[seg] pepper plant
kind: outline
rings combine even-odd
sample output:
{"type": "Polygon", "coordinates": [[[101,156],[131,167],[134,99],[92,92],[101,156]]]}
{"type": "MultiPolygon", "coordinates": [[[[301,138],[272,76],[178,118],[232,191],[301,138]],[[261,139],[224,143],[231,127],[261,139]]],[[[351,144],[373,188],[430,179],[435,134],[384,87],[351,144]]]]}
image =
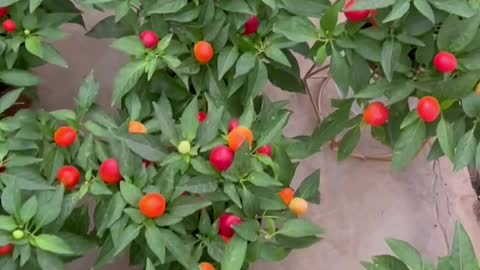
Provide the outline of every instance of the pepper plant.
{"type": "Polygon", "coordinates": [[[71,1],[65,0],[56,1],[52,0],[28,1],[11,0],[0,2],[0,22],[2,26],[0,30],[0,55],[2,56],[0,62],[0,82],[7,86],[27,87],[36,85],[40,82],[39,78],[31,73],[31,69],[46,63],[49,63],[64,67],[68,66],[64,59],[59,53],[49,42],[56,40],[62,39],[67,35],[59,29],[63,24],[70,23],[78,23],[83,25],[83,20],[78,9],[74,5],[71,1]]]}
{"type": "Polygon", "coordinates": [[[131,265],[142,265],[147,269],[205,269],[210,266],[225,269],[241,269],[260,259],[275,262],[284,259],[293,249],[304,248],[316,243],[324,233],[321,228],[301,217],[307,212],[308,202],[319,203],[319,171],[307,177],[296,191],[290,188],[296,165],[285,150],[286,142],[281,133],[288,120],[289,112],[283,109],[285,103],[272,103],[264,98],[259,113],[255,112],[254,103],[251,99],[239,118],[233,121],[208,97],[208,117],[202,123],[198,118],[198,99],[194,96],[179,118],[173,118],[172,107],[167,97],[163,96],[152,104],[153,112],[145,118],[145,125],[133,120],[143,108],[139,106],[119,111],[112,117],[94,104],[99,87],[91,74],[80,89],[75,110],[60,110],[51,112],[22,110],[12,117],[2,118],[0,125],[3,132],[1,185],[0,264],[2,269],[64,269],[64,265],[98,246],[101,251],[94,267],[100,269],[125,253],[129,253],[131,265]],[[88,212],[93,210],[94,218],[90,219],[88,212]]]}

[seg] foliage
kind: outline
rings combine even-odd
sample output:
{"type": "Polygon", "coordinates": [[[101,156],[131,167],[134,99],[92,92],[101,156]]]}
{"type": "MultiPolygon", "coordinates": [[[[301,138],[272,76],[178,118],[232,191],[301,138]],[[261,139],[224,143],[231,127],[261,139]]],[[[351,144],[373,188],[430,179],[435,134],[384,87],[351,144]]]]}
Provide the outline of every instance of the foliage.
{"type": "Polygon", "coordinates": [[[480,269],[479,263],[474,251],[471,240],[460,223],[457,223],[453,242],[453,246],[449,256],[440,258],[437,266],[436,267],[422,256],[414,247],[404,241],[392,239],[387,240],[388,245],[395,255],[395,256],[385,255],[373,257],[372,262],[363,262],[362,264],[366,270],[409,270],[407,269],[418,270],[423,269],[428,270],[432,270],[436,269],[440,270],[457,269],[480,269]]]}
{"type": "Polygon", "coordinates": [[[11,20],[17,29],[10,33],[5,31],[5,26],[0,31],[0,82],[9,86],[29,87],[38,84],[41,80],[36,76],[29,71],[33,68],[46,63],[54,64],[63,67],[69,67],[59,52],[48,42],[56,40],[62,39],[67,35],[59,29],[62,25],[69,22],[83,24],[83,20],[78,9],[69,0],[44,0],[30,1],[10,0],[0,2],[0,4],[7,6],[8,12],[0,17],[0,22],[5,23],[6,20],[11,20]]]}

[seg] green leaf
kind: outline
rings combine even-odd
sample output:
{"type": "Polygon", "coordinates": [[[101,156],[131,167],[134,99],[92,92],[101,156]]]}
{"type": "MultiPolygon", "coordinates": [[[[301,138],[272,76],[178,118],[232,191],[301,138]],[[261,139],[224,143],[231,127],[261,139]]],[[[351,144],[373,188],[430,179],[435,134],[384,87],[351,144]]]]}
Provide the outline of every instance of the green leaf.
{"type": "Polygon", "coordinates": [[[121,253],[131,242],[137,238],[142,228],[142,225],[134,224],[129,224],[125,229],[120,235],[120,237],[117,241],[115,249],[113,256],[115,256],[121,253]]]}
{"type": "Polygon", "coordinates": [[[476,125],[474,128],[468,132],[464,134],[457,144],[454,161],[454,171],[458,171],[463,168],[470,164],[475,156],[475,148],[477,145],[477,140],[474,133],[476,125]]]}
{"type": "Polygon", "coordinates": [[[464,228],[461,224],[457,222],[455,232],[452,249],[450,257],[450,265],[453,266],[453,269],[478,269],[478,262],[470,239],[464,228]]]}
{"type": "Polygon", "coordinates": [[[226,182],[224,185],[224,192],[237,206],[241,208],[242,206],[242,204],[239,196],[234,184],[230,183],[231,182],[226,182]]]}
{"type": "Polygon", "coordinates": [[[344,136],[340,143],[338,154],[338,159],[339,161],[347,159],[351,154],[358,144],[360,139],[361,133],[361,127],[362,126],[358,125],[357,126],[348,131],[344,136]]]}
{"type": "Polygon", "coordinates": [[[282,0],[277,2],[283,3],[284,8],[293,13],[297,15],[308,17],[321,18],[324,12],[330,5],[329,1],[307,0],[282,0]]]}
{"type": "Polygon", "coordinates": [[[248,180],[256,186],[264,187],[277,186],[281,186],[282,184],[266,173],[262,171],[254,171],[249,175],[248,180]]]}
{"type": "Polygon", "coordinates": [[[143,54],[145,52],[145,48],[138,36],[127,36],[115,40],[112,44],[111,47],[118,50],[128,54],[130,55],[139,56],[143,54]]]}
{"type": "Polygon", "coordinates": [[[398,60],[400,56],[401,50],[401,45],[398,43],[390,40],[386,40],[388,41],[385,41],[382,47],[382,57],[381,62],[383,70],[388,81],[392,81],[395,68],[395,66],[398,62],[398,60]]]}
{"type": "Polygon", "coordinates": [[[196,138],[198,127],[199,127],[198,114],[198,102],[197,97],[194,97],[187,107],[184,111],[180,120],[181,124],[182,138],[186,140],[191,141],[196,138]]]}
{"type": "Polygon", "coordinates": [[[341,2],[337,2],[336,4],[332,5],[327,9],[323,15],[323,16],[320,21],[320,25],[323,31],[328,35],[332,34],[335,29],[336,26],[338,21],[338,15],[340,11],[342,8],[341,2]]]}
{"type": "Polygon", "coordinates": [[[264,63],[258,59],[254,69],[249,73],[248,78],[248,84],[247,86],[248,90],[246,96],[245,94],[245,99],[247,100],[255,97],[262,92],[267,84],[268,80],[268,74],[267,69],[264,63]]]}
{"type": "Polygon", "coordinates": [[[426,132],[426,126],[424,122],[420,120],[417,120],[416,123],[410,125],[401,131],[400,135],[394,146],[394,150],[392,163],[395,170],[399,170],[403,168],[409,164],[416,156],[422,147],[427,135],[426,132]]]}
{"type": "Polygon", "coordinates": [[[326,45],[324,45],[319,48],[316,54],[315,59],[316,63],[320,65],[324,64],[325,61],[328,56],[327,52],[327,48],[326,45]]]}
{"type": "Polygon", "coordinates": [[[267,129],[262,131],[262,136],[258,139],[257,144],[259,147],[270,144],[271,143],[275,141],[275,139],[280,137],[284,128],[285,127],[290,116],[290,113],[286,112],[284,112],[278,116],[272,115],[270,119],[272,123],[276,123],[273,126],[267,129]]]}
{"type": "Polygon", "coordinates": [[[424,261],[420,253],[412,246],[406,242],[398,240],[392,239],[386,239],[387,243],[397,257],[403,261],[409,267],[414,270],[423,270],[432,269],[425,266],[430,263],[424,261]]]}
{"type": "Polygon", "coordinates": [[[159,230],[157,227],[153,226],[146,226],[145,234],[145,238],[147,243],[150,248],[160,261],[162,263],[164,263],[165,259],[166,251],[166,247],[159,230]]]}
{"type": "Polygon", "coordinates": [[[448,158],[452,161],[454,160],[455,152],[455,140],[454,133],[452,125],[445,120],[443,116],[442,116],[437,126],[437,138],[441,147],[442,151],[446,154],[448,158]]]}
{"type": "Polygon", "coordinates": [[[375,9],[387,7],[393,5],[395,2],[395,0],[361,0],[363,1],[359,1],[349,10],[360,10],[375,9]]]}
{"type": "Polygon", "coordinates": [[[433,6],[450,14],[453,14],[458,15],[464,17],[470,17],[476,14],[476,12],[470,5],[467,1],[449,0],[429,0],[429,1],[433,6]]]}
{"type": "Polygon", "coordinates": [[[195,196],[181,196],[169,204],[168,209],[170,214],[173,216],[182,218],[190,215],[194,213],[203,208],[210,206],[211,202],[206,200],[200,199],[195,196]]]}
{"type": "Polygon", "coordinates": [[[187,269],[194,269],[198,265],[195,261],[191,256],[185,244],[176,234],[169,230],[159,229],[160,234],[168,250],[179,263],[183,265],[187,269]]]}
{"type": "Polygon", "coordinates": [[[136,62],[131,62],[121,68],[117,75],[115,76],[113,96],[112,99],[114,104],[119,104],[123,96],[127,94],[137,83],[141,76],[144,74],[145,64],[143,61],[134,61],[136,62]]]}
{"type": "Polygon", "coordinates": [[[119,38],[130,35],[134,34],[133,28],[126,23],[122,23],[122,20],[119,24],[115,22],[115,16],[112,15],[107,17],[99,22],[92,28],[90,30],[86,35],[90,37],[99,38],[119,38]]]}
{"type": "MultiPolygon", "coordinates": [[[[187,180],[189,181],[179,183],[177,186],[177,189],[188,192],[199,194],[207,193],[216,191],[218,188],[218,181],[219,180],[214,177],[209,176],[205,175],[198,175],[187,180]]],[[[194,164],[193,161],[195,159],[192,159],[192,165],[194,164]]]]}
{"type": "Polygon", "coordinates": [[[11,231],[12,231],[18,227],[15,221],[12,217],[8,216],[1,215],[0,218],[0,230],[11,231]]]}
{"type": "Polygon", "coordinates": [[[235,78],[239,76],[243,75],[247,73],[255,67],[255,65],[257,57],[254,52],[250,51],[248,51],[241,55],[238,60],[236,64],[236,69],[235,78]]]}
{"type": "Polygon", "coordinates": [[[254,15],[254,14],[247,3],[243,0],[232,1],[228,0],[220,0],[215,3],[222,9],[232,12],[243,13],[254,15]]]}
{"type": "Polygon", "coordinates": [[[157,121],[163,134],[165,135],[167,139],[172,139],[177,140],[178,138],[174,122],[170,103],[165,95],[162,95],[158,103],[153,103],[154,108],[155,112],[155,118],[157,121]]]}
{"type": "Polygon", "coordinates": [[[40,83],[40,79],[38,77],[27,71],[15,69],[9,69],[11,70],[1,71],[0,74],[0,81],[8,85],[21,87],[25,87],[34,86],[40,83]]]}
{"type": "Polygon", "coordinates": [[[463,110],[467,116],[474,118],[480,118],[480,97],[475,93],[473,93],[468,96],[462,99],[462,104],[463,110]]]}
{"type": "Polygon", "coordinates": [[[0,99],[0,114],[1,114],[14,105],[20,96],[24,89],[22,87],[21,89],[17,89],[15,90],[9,91],[1,96],[0,99]]]}
{"type": "Polygon", "coordinates": [[[43,191],[37,195],[38,203],[39,207],[34,219],[35,222],[38,227],[42,227],[51,223],[58,218],[61,212],[62,208],[62,204],[64,197],[64,186],[58,184],[55,191],[43,191]]]}
{"type": "Polygon", "coordinates": [[[430,5],[427,1],[428,0],[414,0],[413,2],[416,9],[433,23],[435,23],[435,16],[433,11],[430,5]]]}
{"type": "Polygon", "coordinates": [[[275,61],[288,67],[291,67],[291,65],[288,59],[282,51],[283,50],[281,50],[273,45],[271,45],[266,48],[264,52],[266,55],[266,56],[275,61]]]}
{"type": "Polygon", "coordinates": [[[35,215],[38,209],[38,201],[36,197],[34,196],[33,196],[29,198],[22,207],[20,213],[21,220],[25,223],[29,222],[35,215]]]}
{"type": "Polygon", "coordinates": [[[13,167],[22,167],[34,164],[36,164],[42,161],[44,159],[28,156],[15,155],[9,162],[8,160],[7,166],[8,168],[13,167]]]}
{"type": "Polygon", "coordinates": [[[30,13],[32,13],[41,5],[43,0],[30,0],[29,3],[29,9],[30,13]]]}
{"type": "Polygon", "coordinates": [[[57,254],[67,255],[72,254],[74,253],[70,246],[63,240],[57,236],[55,235],[46,234],[42,234],[33,238],[32,240],[34,245],[43,250],[51,252],[57,254]]]}
{"type": "Polygon", "coordinates": [[[40,249],[36,250],[37,255],[37,259],[38,263],[42,270],[60,270],[64,269],[64,264],[61,258],[49,252],[44,251],[40,249]]]}
{"type": "Polygon", "coordinates": [[[410,1],[396,1],[391,11],[383,21],[383,23],[385,23],[396,20],[402,17],[407,13],[410,8],[410,1]]]}
{"type": "Polygon", "coordinates": [[[260,233],[260,224],[255,220],[251,220],[249,221],[243,222],[243,223],[233,228],[238,234],[239,236],[248,241],[254,242],[257,241],[259,233],[260,233]]]}
{"type": "Polygon", "coordinates": [[[282,228],[277,231],[276,234],[281,234],[290,237],[298,238],[303,237],[311,236],[320,237],[323,235],[324,231],[319,227],[315,224],[303,219],[291,219],[283,224],[282,228]]]}
{"type": "Polygon", "coordinates": [[[20,190],[15,182],[11,184],[7,185],[3,190],[1,196],[1,201],[3,209],[8,213],[15,216],[15,217],[19,217],[21,200],[21,195],[20,190]]]}
{"type": "Polygon", "coordinates": [[[225,47],[220,53],[217,59],[218,75],[218,80],[221,80],[223,77],[233,66],[237,60],[239,56],[239,52],[237,46],[232,46],[234,47],[225,47]]]}
{"type": "Polygon", "coordinates": [[[224,253],[223,258],[221,262],[221,270],[241,270],[244,263],[247,250],[247,242],[238,236],[235,236],[227,246],[224,253]]]}
{"type": "Polygon", "coordinates": [[[342,92],[343,95],[345,96],[348,92],[350,84],[350,68],[346,60],[346,58],[333,48],[332,52],[331,67],[330,69],[331,75],[334,80],[342,92]]]}
{"type": "Polygon", "coordinates": [[[175,13],[177,12],[187,5],[188,0],[159,0],[153,2],[154,4],[149,6],[146,10],[148,15],[153,14],[164,14],[175,13]]]}
{"type": "Polygon", "coordinates": [[[134,185],[130,183],[125,181],[121,181],[120,186],[120,191],[124,200],[131,205],[135,207],[137,207],[139,202],[143,195],[140,189],[134,185]]]}
{"type": "Polygon", "coordinates": [[[303,198],[307,201],[318,204],[320,203],[320,194],[319,190],[320,184],[320,170],[316,170],[311,174],[303,180],[303,181],[295,193],[295,197],[303,198]]]}
{"type": "Polygon", "coordinates": [[[109,228],[122,216],[126,203],[119,192],[116,192],[112,197],[109,202],[105,211],[105,215],[104,215],[101,220],[101,224],[97,223],[98,228],[97,231],[97,235],[101,235],[109,228]]]}
{"type": "Polygon", "coordinates": [[[454,40],[452,40],[449,46],[449,51],[453,53],[462,51],[474,40],[480,26],[480,15],[477,15],[470,18],[460,21],[456,26],[457,29],[462,29],[462,31],[458,31],[456,36],[454,40]]]}
{"type": "Polygon", "coordinates": [[[312,22],[306,17],[300,17],[295,16],[287,18],[283,18],[275,23],[273,27],[273,32],[280,34],[284,36],[290,40],[298,42],[309,42],[317,40],[317,34],[316,29],[312,22]]]}

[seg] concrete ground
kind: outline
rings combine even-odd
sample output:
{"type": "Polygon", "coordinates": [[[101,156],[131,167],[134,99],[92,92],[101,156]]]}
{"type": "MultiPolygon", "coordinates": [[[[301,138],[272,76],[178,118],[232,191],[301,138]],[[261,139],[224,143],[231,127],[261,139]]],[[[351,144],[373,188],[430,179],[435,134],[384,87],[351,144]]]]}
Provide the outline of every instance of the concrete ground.
{"type": "MultiPolygon", "coordinates": [[[[269,265],[260,263],[253,269],[302,270],[306,269],[351,270],[361,269],[359,262],[372,256],[389,252],[383,238],[392,237],[410,242],[432,260],[447,253],[453,230],[455,220],[460,219],[473,238],[478,253],[480,250],[480,230],[472,211],[472,205],[476,198],[470,185],[467,172],[453,174],[448,161],[444,160],[433,163],[425,162],[425,153],[421,153],[415,162],[402,172],[396,173],[391,171],[389,162],[360,160],[353,158],[340,163],[336,162],[336,153],[325,146],[321,152],[302,163],[295,175],[300,179],[317,169],[321,169],[321,184],[322,204],[311,208],[309,218],[325,227],[327,231],[326,238],[318,244],[308,249],[296,251],[284,262],[278,265],[269,265]]],[[[76,92],[84,77],[93,69],[102,87],[100,98],[102,104],[109,105],[114,74],[127,58],[109,49],[109,41],[92,39],[83,36],[84,31],[80,26],[72,25],[65,28],[72,34],[68,40],[57,42],[56,46],[62,53],[70,65],[69,69],[48,66],[40,68],[38,72],[45,81],[39,89],[40,106],[50,110],[71,106],[76,92]]],[[[315,112],[311,107],[307,96],[291,94],[270,87],[266,91],[272,99],[290,99],[290,108],[294,111],[285,134],[291,136],[311,133],[317,123],[315,112]]],[[[356,152],[364,154],[382,155],[388,154],[389,150],[380,145],[365,134],[356,152]]],[[[91,268],[95,253],[69,265],[68,270],[82,270],[91,268]]],[[[325,90],[326,96],[321,103],[326,113],[328,109],[328,96],[335,96],[334,86],[330,83],[325,90]]],[[[127,260],[125,258],[113,265],[104,269],[127,270],[127,260]]],[[[103,15],[95,14],[86,14],[87,27],[91,27],[103,15]]],[[[318,91],[319,81],[314,81],[310,83],[314,92],[318,91]]],[[[302,61],[302,69],[309,68],[309,63],[302,61]]]]}

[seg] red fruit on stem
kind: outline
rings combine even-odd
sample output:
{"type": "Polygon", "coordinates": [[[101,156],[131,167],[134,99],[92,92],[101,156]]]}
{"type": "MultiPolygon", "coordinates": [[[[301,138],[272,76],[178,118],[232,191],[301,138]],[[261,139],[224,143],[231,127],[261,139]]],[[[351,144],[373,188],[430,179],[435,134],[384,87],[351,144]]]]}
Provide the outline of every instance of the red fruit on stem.
{"type": "Polygon", "coordinates": [[[260,22],[257,16],[252,16],[245,24],[245,28],[244,35],[251,35],[256,34],[259,28],[260,24],[260,22]]]}
{"type": "Polygon", "coordinates": [[[354,7],[354,6],[357,2],[357,0],[349,0],[346,4],[344,8],[345,9],[344,13],[348,21],[351,22],[355,23],[362,22],[369,18],[371,16],[376,16],[376,10],[364,10],[346,11],[348,10],[354,7]]]}
{"type": "Polygon", "coordinates": [[[388,122],[389,118],[389,113],[388,109],[383,103],[379,102],[375,102],[370,104],[369,104],[365,110],[363,116],[364,121],[368,124],[374,127],[380,127],[384,125],[388,122]]]}
{"type": "Polygon", "coordinates": [[[219,146],[212,150],[210,154],[210,162],[217,170],[221,172],[225,171],[232,165],[234,158],[234,153],[229,147],[225,146],[219,146]]]}
{"type": "Polygon", "coordinates": [[[76,142],[77,138],[77,132],[74,128],[70,127],[61,127],[54,133],[54,138],[56,145],[63,148],[67,148],[71,146],[76,142]]]}
{"type": "Polygon", "coordinates": [[[234,120],[231,120],[229,124],[228,130],[229,134],[233,129],[237,128],[240,124],[238,120],[236,119],[232,119],[234,120]]]}
{"type": "Polygon", "coordinates": [[[435,56],[434,61],[434,65],[437,70],[442,73],[447,74],[454,72],[457,69],[458,63],[456,56],[448,52],[440,52],[435,56]]]}
{"type": "Polygon", "coordinates": [[[1,18],[5,17],[8,13],[9,12],[8,7],[0,7],[0,18],[1,18]]]}
{"type": "Polygon", "coordinates": [[[164,215],[166,208],[166,201],[163,195],[155,193],[151,193],[146,195],[140,200],[139,205],[140,212],[146,217],[148,218],[155,219],[160,217],[164,215]]]}
{"type": "Polygon", "coordinates": [[[0,246],[0,256],[5,256],[9,255],[13,252],[14,248],[15,247],[11,244],[8,244],[4,246],[0,246]]]}
{"type": "Polygon", "coordinates": [[[208,114],[204,112],[199,112],[198,115],[198,120],[201,124],[202,123],[207,120],[208,116],[208,114]]]}
{"type": "Polygon", "coordinates": [[[100,167],[100,177],[106,184],[113,185],[117,184],[121,181],[122,177],[120,172],[120,168],[117,160],[113,159],[108,159],[103,162],[100,167]]]}
{"type": "Polygon", "coordinates": [[[234,236],[235,232],[233,228],[238,225],[239,225],[243,222],[240,217],[236,216],[232,214],[224,214],[220,217],[219,222],[219,235],[224,237],[224,239],[227,238],[231,238],[234,236]]]}
{"type": "Polygon", "coordinates": [[[6,171],[6,167],[4,166],[0,166],[0,173],[4,173],[6,171]]]}
{"type": "Polygon", "coordinates": [[[17,30],[17,26],[15,22],[13,20],[9,19],[8,19],[4,21],[2,26],[3,26],[4,31],[7,33],[12,33],[16,31],[17,30]]]}
{"type": "Polygon", "coordinates": [[[441,112],[441,108],[439,103],[437,99],[434,97],[428,96],[421,98],[417,106],[417,111],[419,116],[424,122],[429,123],[435,122],[441,112]]]}
{"type": "Polygon", "coordinates": [[[160,40],[157,34],[156,33],[152,31],[146,30],[141,33],[140,38],[145,48],[151,49],[155,49],[157,46],[160,40]]]}
{"type": "Polygon", "coordinates": [[[272,157],[272,146],[270,145],[266,145],[262,147],[257,150],[257,154],[262,155],[269,156],[267,157],[272,157]]]}
{"type": "Polygon", "coordinates": [[[80,181],[80,171],[76,168],[72,166],[63,166],[59,171],[57,175],[57,179],[59,183],[64,184],[67,189],[70,190],[74,188],[75,188],[80,181]]]}
{"type": "Polygon", "coordinates": [[[148,160],[143,160],[142,162],[145,168],[148,168],[154,164],[150,161],[148,160]]]}

